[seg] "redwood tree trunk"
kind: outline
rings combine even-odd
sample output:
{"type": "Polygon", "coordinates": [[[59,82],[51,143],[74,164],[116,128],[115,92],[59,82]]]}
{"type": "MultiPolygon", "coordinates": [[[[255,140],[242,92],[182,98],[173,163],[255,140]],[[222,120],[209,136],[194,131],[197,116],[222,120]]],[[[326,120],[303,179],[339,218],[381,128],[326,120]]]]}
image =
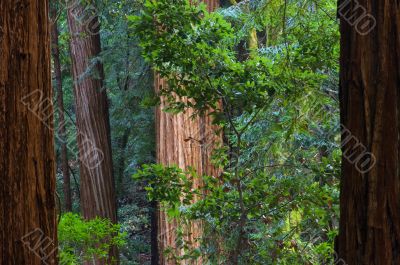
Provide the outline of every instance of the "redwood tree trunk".
{"type": "MultiPolygon", "coordinates": [[[[77,121],[80,164],[81,194],[81,205],[83,216],[87,219],[98,217],[107,218],[116,223],[116,209],[115,188],[112,164],[108,102],[106,92],[103,86],[104,73],[102,64],[98,60],[94,61],[95,57],[99,56],[101,49],[98,19],[92,6],[84,6],[78,3],[68,9],[68,23],[71,36],[70,44],[74,81],[74,89],[77,121]]],[[[112,259],[117,259],[117,253],[115,249],[109,253],[112,259]]],[[[105,264],[106,261],[96,261],[96,264],[105,264]]]]}
{"type": "Polygon", "coordinates": [[[56,256],[57,250],[55,187],[55,158],[54,149],[50,52],[50,31],[48,17],[48,6],[47,1],[35,0],[16,1],[12,0],[0,0],[0,7],[0,264],[11,265],[17,264],[22,265],[57,264],[56,256]]]}
{"type": "MultiPolygon", "coordinates": [[[[61,143],[61,167],[63,175],[64,206],[66,212],[72,212],[72,198],[68,160],[67,138],[66,135],[66,126],[64,114],[64,103],[63,99],[62,78],[60,58],[59,41],[59,32],[58,28],[57,21],[53,21],[51,31],[51,40],[55,82],[54,85],[57,91],[57,108],[59,121],[58,136],[61,143]]],[[[54,5],[51,9],[51,17],[56,19],[57,15],[57,10],[54,5]]]]}
{"type": "MultiPolygon", "coordinates": [[[[197,117],[194,121],[191,117],[194,111],[189,110],[184,113],[174,115],[161,111],[165,106],[164,100],[156,111],[156,126],[157,162],[164,165],[177,165],[184,170],[190,167],[194,168],[200,175],[217,175],[217,170],[211,163],[211,153],[215,143],[222,140],[219,136],[215,135],[215,129],[209,116],[197,117]]],[[[158,230],[158,244],[159,264],[167,265],[186,264],[185,261],[178,261],[170,259],[164,255],[167,248],[173,248],[178,256],[184,253],[182,249],[177,248],[175,243],[177,222],[168,220],[167,214],[158,208],[158,222],[157,226],[158,230]]],[[[196,239],[200,238],[202,233],[201,222],[192,222],[185,233],[185,240],[192,242],[194,248],[197,246],[196,239]]],[[[155,87],[156,91],[166,86],[166,81],[156,75],[155,80],[155,87]]],[[[213,10],[218,6],[218,1],[214,0],[203,1],[207,4],[209,12],[213,10]]],[[[197,179],[194,184],[194,189],[202,185],[201,180],[197,179]]],[[[200,257],[195,264],[202,264],[203,260],[200,257]]]]}
{"type": "Polygon", "coordinates": [[[341,212],[340,227],[337,249],[341,264],[400,264],[400,155],[399,151],[400,141],[400,6],[398,1],[392,0],[379,1],[365,0],[339,2],[339,13],[341,20],[341,55],[340,92],[343,154],[340,207],[341,212]],[[371,26],[364,27],[369,20],[371,26]],[[347,19],[355,13],[355,18],[347,19]]]}

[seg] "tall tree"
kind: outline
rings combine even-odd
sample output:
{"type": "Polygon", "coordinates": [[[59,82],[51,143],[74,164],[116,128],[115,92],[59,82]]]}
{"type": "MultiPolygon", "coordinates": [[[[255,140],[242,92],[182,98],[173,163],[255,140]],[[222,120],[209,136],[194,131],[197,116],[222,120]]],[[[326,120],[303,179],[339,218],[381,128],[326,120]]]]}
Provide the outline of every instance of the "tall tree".
{"type": "MultiPolygon", "coordinates": [[[[97,217],[109,218],[112,222],[117,222],[116,211],[115,186],[113,172],[110,133],[108,101],[106,91],[103,86],[104,73],[102,64],[98,59],[101,49],[97,11],[91,1],[83,3],[76,3],[68,8],[67,18],[71,37],[70,45],[74,82],[74,90],[76,109],[80,163],[81,195],[81,207],[83,215],[87,220],[97,217]]],[[[117,252],[114,248],[110,253],[110,259],[117,260],[117,252]]],[[[111,261],[98,260],[95,264],[110,264],[111,261]]]]}
{"type": "Polygon", "coordinates": [[[342,137],[343,152],[340,207],[341,216],[337,250],[339,257],[347,264],[400,264],[400,256],[398,252],[400,241],[400,161],[399,145],[400,141],[400,30],[400,6],[398,1],[347,0],[339,2],[340,28],[341,33],[340,86],[342,137]]]}
{"type": "Polygon", "coordinates": [[[1,0],[0,6],[0,148],[0,264],[40,265],[44,262],[57,265],[56,254],[57,239],[56,230],[55,191],[55,161],[53,131],[53,121],[50,55],[50,31],[48,17],[48,6],[47,1],[34,0],[17,1],[9,0],[1,0]]]}
{"type": "MultiPolygon", "coordinates": [[[[193,111],[189,110],[185,112],[174,115],[161,111],[168,104],[162,99],[161,105],[156,109],[156,152],[157,162],[164,165],[177,165],[184,170],[190,167],[196,170],[200,176],[203,174],[212,176],[217,174],[217,170],[211,163],[211,156],[212,148],[214,143],[221,140],[215,133],[216,128],[212,124],[211,116],[203,116],[192,119],[193,111]]],[[[176,230],[178,224],[176,220],[170,220],[165,212],[164,213],[159,207],[157,215],[158,221],[157,225],[158,235],[158,244],[159,264],[169,264],[174,265],[179,263],[179,261],[171,259],[165,257],[165,251],[169,248],[175,249],[177,255],[183,255],[184,251],[176,246],[176,241],[177,237],[176,230]]],[[[202,234],[201,223],[197,222],[192,222],[185,233],[185,240],[193,243],[193,247],[197,245],[196,241],[202,234]]],[[[167,81],[156,75],[155,82],[156,92],[167,85],[167,81]]],[[[211,11],[218,7],[218,1],[214,0],[205,0],[208,10],[211,11]]],[[[201,180],[198,179],[194,181],[194,188],[198,188],[201,184],[201,180]]],[[[199,259],[196,264],[201,264],[203,260],[199,259]]]]}
{"type": "Polygon", "coordinates": [[[62,76],[60,59],[59,38],[59,33],[57,16],[58,16],[57,8],[54,1],[51,6],[51,17],[53,18],[51,30],[51,43],[54,72],[54,80],[55,78],[54,86],[57,92],[57,107],[59,124],[58,135],[59,139],[61,143],[61,167],[63,176],[63,180],[64,202],[65,211],[69,212],[72,211],[72,198],[68,157],[66,129],[64,106],[63,92],[62,85],[62,76]]]}

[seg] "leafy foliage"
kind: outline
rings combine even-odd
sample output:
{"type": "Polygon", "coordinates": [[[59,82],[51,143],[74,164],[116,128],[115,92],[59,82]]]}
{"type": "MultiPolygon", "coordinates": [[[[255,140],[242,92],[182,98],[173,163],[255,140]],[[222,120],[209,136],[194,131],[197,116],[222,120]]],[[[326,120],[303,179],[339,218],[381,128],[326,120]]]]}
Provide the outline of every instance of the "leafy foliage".
{"type": "Polygon", "coordinates": [[[168,86],[158,93],[169,101],[168,110],[179,112],[191,107],[200,115],[210,108],[215,110],[212,114],[225,133],[226,145],[214,152],[213,162],[224,171],[220,176],[197,176],[196,172],[158,165],[146,166],[135,177],[147,180],[149,196],[160,201],[172,218],[179,219],[182,223],[199,220],[205,223],[205,233],[200,240],[201,245],[199,252],[213,264],[300,264],[328,262],[333,252],[333,243],[337,228],[338,206],[338,180],[340,164],[340,152],[338,147],[337,78],[338,35],[335,21],[331,20],[330,14],[334,14],[334,5],[329,1],[299,3],[294,1],[287,1],[283,7],[276,1],[247,1],[213,13],[205,11],[204,5],[184,0],[147,0],[140,16],[130,17],[134,30],[139,37],[145,58],[161,76],[168,80],[168,86]],[[267,39],[263,42],[259,40],[257,52],[251,52],[248,35],[254,27],[267,39]],[[197,190],[190,190],[193,178],[201,178],[205,186],[197,190]],[[192,199],[194,194],[203,195],[195,203],[192,199]],[[224,109],[219,108],[221,101],[224,109]]]}
{"type": "MultiPolygon", "coordinates": [[[[64,214],[60,224],[61,258],[75,264],[96,255],[102,256],[111,244],[121,246],[121,264],[144,264],[148,262],[151,207],[149,201],[156,200],[180,226],[177,230],[177,246],[185,250],[184,255],[175,259],[188,260],[203,256],[212,264],[328,264],[331,260],[338,219],[338,191],[340,167],[337,90],[338,32],[335,18],[336,1],[329,0],[281,1],[275,0],[221,1],[223,7],[210,14],[199,1],[179,0],[125,0],[121,1],[96,1],[101,22],[102,55],[92,60],[101,60],[105,69],[105,84],[110,100],[110,114],[114,169],[117,186],[120,228],[100,219],[89,223],[72,214],[64,214]],[[224,146],[214,151],[213,162],[222,169],[219,176],[199,176],[195,170],[154,164],[154,113],[144,103],[158,102],[161,96],[167,99],[168,107],[164,111],[179,112],[192,108],[198,116],[211,108],[215,123],[219,125],[224,135],[224,146]],[[184,226],[197,221],[204,223],[204,235],[199,239],[200,247],[194,250],[184,239],[184,226]],[[168,81],[168,85],[153,97],[152,68],[168,81]],[[195,191],[191,185],[195,178],[201,178],[204,185],[195,191]],[[122,246],[120,229],[127,231],[126,246],[122,246]],[[135,183],[129,177],[137,172],[135,183]],[[148,200],[143,196],[145,184],[148,200]],[[194,196],[201,198],[194,203],[194,196]]],[[[67,116],[72,122],[68,124],[68,143],[76,139],[75,116],[68,49],[69,36],[64,15],[62,11],[58,21],[61,29],[60,42],[65,105],[67,116]]],[[[74,186],[75,202],[79,196],[77,157],[70,151],[70,165],[76,179],[74,186]]],[[[173,251],[169,249],[165,255],[174,255],[173,251]]],[[[75,203],[74,211],[79,211],[79,206],[75,203]]],[[[59,176],[59,187],[63,179],[59,176]]]]}
{"type": "Polygon", "coordinates": [[[110,247],[121,247],[126,243],[125,234],[120,232],[120,226],[111,223],[111,221],[107,219],[96,218],[88,221],[83,220],[79,215],[70,213],[62,215],[58,228],[59,247],[60,255],[60,262],[63,264],[81,264],[85,261],[90,261],[94,258],[98,258],[107,260],[110,247]]]}

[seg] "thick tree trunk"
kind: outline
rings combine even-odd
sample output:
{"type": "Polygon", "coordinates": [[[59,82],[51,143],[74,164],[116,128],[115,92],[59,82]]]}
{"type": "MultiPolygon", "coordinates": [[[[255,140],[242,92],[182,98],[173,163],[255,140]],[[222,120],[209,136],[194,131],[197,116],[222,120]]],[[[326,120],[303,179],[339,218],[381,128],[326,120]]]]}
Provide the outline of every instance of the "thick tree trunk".
{"type": "MultiPolygon", "coordinates": [[[[57,91],[57,106],[59,122],[58,135],[59,139],[61,143],[61,167],[63,175],[64,206],[66,212],[72,212],[72,197],[70,179],[70,175],[68,163],[68,151],[67,147],[66,126],[64,114],[64,103],[63,99],[62,78],[60,58],[59,41],[59,33],[58,28],[57,21],[53,21],[51,31],[52,57],[53,57],[54,75],[55,81],[54,86],[57,91]]],[[[54,7],[52,7],[51,12],[51,17],[56,19],[57,15],[57,9],[54,7]]]]}
{"type": "Polygon", "coordinates": [[[340,92],[343,154],[340,207],[341,213],[340,227],[337,249],[341,264],[400,264],[400,160],[400,71],[400,6],[398,1],[392,0],[381,1],[363,0],[340,1],[338,11],[341,21],[341,55],[340,92]]]}
{"type": "MultiPolygon", "coordinates": [[[[71,36],[70,44],[74,81],[74,89],[77,121],[80,164],[81,194],[81,207],[83,215],[87,220],[97,217],[109,218],[112,222],[117,222],[116,211],[115,186],[113,173],[108,105],[108,100],[103,84],[104,75],[102,64],[94,58],[99,56],[101,50],[98,19],[96,15],[96,9],[92,6],[83,6],[78,3],[68,9],[68,23],[71,36]]],[[[117,259],[117,253],[115,249],[110,252],[111,259],[117,259]]],[[[105,261],[96,261],[96,264],[105,264],[105,261]]]]}
{"type": "MultiPolygon", "coordinates": [[[[217,175],[218,171],[211,163],[211,155],[214,144],[223,140],[215,134],[215,128],[212,124],[211,117],[207,116],[199,117],[192,119],[193,111],[188,110],[184,113],[174,115],[161,111],[166,106],[163,101],[160,106],[156,111],[156,124],[157,162],[164,165],[177,165],[184,170],[190,167],[194,168],[200,175],[217,175]]],[[[178,224],[175,220],[169,220],[166,213],[159,209],[157,214],[158,218],[158,244],[159,264],[170,265],[180,264],[179,261],[168,259],[164,254],[167,249],[171,248],[175,250],[176,254],[181,255],[184,253],[182,249],[178,249],[175,243],[176,239],[176,228],[178,224]]],[[[198,246],[197,239],[201,237],[202,230],[200,222],[192,222],[185,233],[185,240],[192,243],[193,247],[198,246]]],[[[155,85],[156,91],[166,86],[166,82],[157,75],[155,76],[155,85]]],[[[209,12],[213,10],[218,6],[218,1],[212,0],[203,1],[207,4],[209,12]]],[[[202,185],[200,178],[194,182],[194,189],[202,185]]],[[[203,262],[200,257],[194,264],[202,264],[203,262]]],[[[187,264],[187,261],[182,261],[182,264],[187,264]]]]}
{"type": "Polygon", "coordinates": [[[57,245],[55,201],[55,158],[54,149],[50,52],[50,31],[48,19],[48,1],[34,0],[17,1],[11,0],[0,0],[0,214],[0,264],[8,265],[22,265],[57,264],[57,245]]]}

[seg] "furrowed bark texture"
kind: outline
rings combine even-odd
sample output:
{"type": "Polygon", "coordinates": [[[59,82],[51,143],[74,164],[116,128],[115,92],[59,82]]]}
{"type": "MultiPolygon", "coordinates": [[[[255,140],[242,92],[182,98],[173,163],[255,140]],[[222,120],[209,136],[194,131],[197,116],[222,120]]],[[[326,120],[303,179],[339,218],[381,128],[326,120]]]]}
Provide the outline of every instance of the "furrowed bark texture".
{"type": "Polygon", "coordinates": [[[341,38],[341,57],[340,90],[343,156],[340,204],[341,215],[337,251],[340,264],[400,264],[400,154],[400,25],[400,2],[395,0],[374,1],[370,0],[339,1],[339,10],[341,38]],[[371,30],[361,26],[370,19],[371,30]],[[373,157],[366,152],[372,153],[375,158],[369,164],[366,158],[373,157]],[[348,19],[350,15],[355,14],[355,18],[348,19]],[[372,18],[377,21],[374,26],[372,18]],[[360,18],[364,13],[364,19],[360,18]]]}
{"type": "MultiPolygon", "coordinates": [[[[165,106],[165,102],[162,102],[160,107],[156,111],[156,124],[157,162],[164,165],[176,165],[183,169],[190,167],[194,168],[200,176],[202,175],[217,176],[219,171],[211,164],[211,153],[216,143],[222,142],[222,138],[215,134],[216,127],[212,125],[212,121],[210,116],[203,116],[192,119],[193,111],[188,110],[184,113],[176,115],[169,114],[162,111],[165,106]]],[[[184,253],[182,249],[177,248],[175,242],[177,238],[176,233],[177,222],[168,218],[166,213],[159,209],[157,214],[158,218],[158,244],[159,264],[169,265],[182,264],[188,264],[187,261],[177,261],[163,255],[168,248],[174,249],[176,254],[181,255],[184,253]]],[[[185,239],[192,243],[193,247],[199,246],[196,239],[201,238],[202,230],[201,222],[192,222],[186,232],[185,239]]],[[[156,75],[155,80],[155,85],[156,91],[167,85],[166,81],[156,75]]],[[[218,7],[218,1],[214,0],[207,0],[206,2],[209,12],[218,7]]],[[[194,189],[202,185],[200,178],[194,182],[194,189]]],[[[192,263],[201,265],[204,261],[200,258],[192,263]]]]}
{"type": "Polygon", "coordinates": [[[0,0],[0,7],[0,264],[9,265],[25,265],[56,264],[57,246],[55,188],[55,162],[53,128],[50,50],[50,31],[48,19],[48,5],[46,0],[26,0],[22,1],[8,0],[0,0]]]}
{"type": "MultiPolygon", "coordinates": [[[[64,105],[62,83],[62,76],[60,59],[59,40],[59,32],[58,28],[57,21],[53,21],[51,26],[51,48],[53,60],[54,77],[55,81],[53,85],[57,93],[57,109],[59,121],[58,136],[61,143],[61,168],[63,176],[64,205],[64,210],[68,212],[72,212],[72,196],[70,180],[70,175],[68,163],[68,151],[67,147],[66,126],[64,111],[64,105]]],[[[51,10],[51,17],[56,19],[57,15],[57,9],[53,7],[51,10]]]]}
{"type": "MultiPolygon", "coordinates": [[[[74,80],[74,89],[76,109],[80,166],[81,192],[81,207],[84,218],[91,219],[98,217],[107,218],[116,223],[117,219],[116,214],[115,188],[112,163],[108,102],[106,92],[103,86],[104,73],[102,64],[96,58],[100,53],[101,49],[98,20],[94,6],[90,4],[86,6],[78,2],[68,9],[68,23],[71,36],[70,46],[74,80]]],[[[111,259],[117,260],[117,252],[114,248],[110,253],[111,259]]],[[[97,260],[95,264],[110,264],[111,261],[97,260]]]]}

